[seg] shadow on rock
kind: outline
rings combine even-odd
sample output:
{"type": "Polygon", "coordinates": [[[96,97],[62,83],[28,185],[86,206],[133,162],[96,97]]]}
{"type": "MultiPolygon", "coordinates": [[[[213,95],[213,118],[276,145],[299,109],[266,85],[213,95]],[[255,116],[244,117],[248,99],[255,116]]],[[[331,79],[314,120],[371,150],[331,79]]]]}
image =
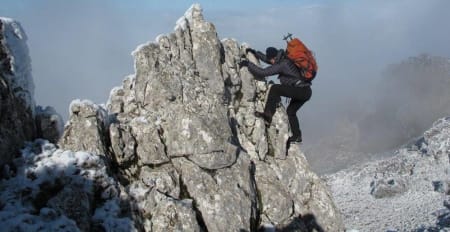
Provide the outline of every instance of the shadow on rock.
{"type": "MultiPolygon", "coordinates": [[[[325,232],[325,230],[320,226],[316,220],[315,216],[311,214],[307,214],[303,216],[301,215],[292,219],[292,221],[285,225],[274,227],[265,226],[261,226],[258,230],[258,232],[325,232]]],[[[241,232],[243,232],[246,230],[241,230],[241,232]]]]}

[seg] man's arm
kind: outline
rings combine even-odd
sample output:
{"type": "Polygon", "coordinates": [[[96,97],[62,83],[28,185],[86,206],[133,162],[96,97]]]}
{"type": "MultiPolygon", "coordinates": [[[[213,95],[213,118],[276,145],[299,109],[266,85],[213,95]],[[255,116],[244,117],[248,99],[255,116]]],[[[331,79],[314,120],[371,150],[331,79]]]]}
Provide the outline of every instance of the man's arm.
{"type": "Polygon", "coordinates": [[[267,58],[265,54],[260,51],[257,51],[251,48],[247,48],[246,52],[250,52],[251,53],[258,59],[268,64],[270,64],[270,62],[267,58]]]}
{"type": "Polygon", "coordinates": [[[248,70],[254,75],[258,77],[264,77],[271,76],[276,74],[280,74],[282,68],[281,64],[278,63],[267,67],[265,68],[261,68],[251,62],[249,62],[248,65],[248,70]]]}
{"type": "Polygon", "coordinates": [[[270,62],[267,58],[265,54],[259,51],[256,51],[256,52],[255,56],[260,60],[268,64],[270,64],[270,62]]]}

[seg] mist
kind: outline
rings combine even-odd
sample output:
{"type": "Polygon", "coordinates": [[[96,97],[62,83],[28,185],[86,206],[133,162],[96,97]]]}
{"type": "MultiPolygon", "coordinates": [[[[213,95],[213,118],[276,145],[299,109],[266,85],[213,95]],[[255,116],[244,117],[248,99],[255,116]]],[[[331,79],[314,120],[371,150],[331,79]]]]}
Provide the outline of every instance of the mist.
{"type": "MultiPolygon", "coordinates": [[[[245,42],[255,49],[264,51],[267,46],[286,47],[282,37],[289,32],[302,39],[315,53],[319,67],[318,75],[313,83],[313,97],[302,108],[299,113],[300,122],[304,136],[304,146],[311,151],[311,163],[317,167],[329,165],[333,160],[317,148],[322,147],[333,149],[342,143],[351,148],[357,147],[357,127],[354,122],[360,120],[374,109],[384,94],[384,83],[389,82],[383,74],[389,65],[399,63],[406,59],[425,53],[435,56],[450,57],[450,33],[446,25],[450,20],[450,1],[442,0],[348,1],[273,1],[214,3],[207,1],[199,1],[203,8],[206,20],[214,23],[220,38],[235,38],[241,43],[245,42]],[[326,138],[334,142],[322,142],[326,138]],[[336,136],[345,138],[339,140],[336,136]]],[[[140,44],[154,40],[157,35],[171,33],[178,18],[182,16],[191,4],[185,1],[175,1],[169,5],[158,2],[140,1],[128,4],[117,1],[57,1],[53,0],[31,1],[16,1],[6,0],[0,10],[0,15],[18,20],[26,31],[32,60],[36,102],[40,105],[54,107],[67,120],[69,103],[76,98],[92,100],[97,103],[105,103],[112,88],[120,85],[125,76],[134,73],[131,52],[140,44]]],[[[432,125],[433,115],[420,122],[424,127],[432,125]]],[[[381,147],[375,152],[381,152],[387,147],[374,143],[372,147],[381,147]]],[[[402,89],[398,89],[398,96],[402,95],[402,89]]]]}

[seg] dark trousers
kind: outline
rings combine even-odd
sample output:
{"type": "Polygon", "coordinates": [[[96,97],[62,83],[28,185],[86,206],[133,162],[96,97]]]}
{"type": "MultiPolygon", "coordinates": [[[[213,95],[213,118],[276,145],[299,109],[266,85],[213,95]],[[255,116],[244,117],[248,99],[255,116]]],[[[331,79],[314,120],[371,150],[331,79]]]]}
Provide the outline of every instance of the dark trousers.
{"type": "Polygon", "coordinates": [[[296,87],[278,84],[273,84],[270,89],[265,107],[264,114],[271,120],[276,111],[277,106],[281,100],[281,96],[291,98],[290,103],[287,108],[287,113],[291,129],[294,137],[302,137],[298,119],[296,114],[302,105],[309,100],[312,94],[311,86],[301,87],[296,87]]]}

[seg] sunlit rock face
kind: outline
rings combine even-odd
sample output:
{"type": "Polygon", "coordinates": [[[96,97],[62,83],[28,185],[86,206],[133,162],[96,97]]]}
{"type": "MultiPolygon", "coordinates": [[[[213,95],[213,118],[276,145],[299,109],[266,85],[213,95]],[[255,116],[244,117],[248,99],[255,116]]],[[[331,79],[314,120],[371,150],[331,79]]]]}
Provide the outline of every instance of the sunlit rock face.
{"type": "MultiPolygon", "coordinates": [[[[17,224],[13,218],[23,218],[20,229],[37,228],[81,230],[132,231],[256,231],[261,228],[277,228],[292,231],[303,231],[315,229],[319,231],[344,231],[342,221],[329,193],[319,177],[311,171],[303,154],[297,145],[286,147],[289,131],[286,110],[280,105],[270,127],[266,127],[261,119],[254,117],[254,111],[262,111],[269,84],[257,80],[246,69],[237,67],[246,47],[231,39],[220,40],[213,24],[204,20],[200,6],[194,4],[177,22],[173,33],[158,36],[156,41],[139,46],[133,53],[135,60],[135,73],[125,78],[122,86],[112,89],[107,105],[99,105],[87,100],[74,100],[70,106],[70,117],[56,146],[41,140],[31,143],[14,162],[16,169],[8,172],[7,186],[14,186],[24,180],[27,185],[19,188],[24,192],[4,192],[10,198],[4,203],[10,211],[0,211],[0,215],[10,224],[17,224]],[[12,210],[14,205],[20,205],[22,210],[12,210]],[[24,222],[34,223],[31,228],[24,222]]],[[[38,124],[45,127],[52,122],[52,117],[44,114],[38,124]]],[[[251,55],[250,60],[257,62],[251,55]]]]}
{"type": "MultiPolygon", "coordinates": [[[[304,156],[296,145],[287,150],[286,143],[289,133],[287,118],[284,108],[279,108],[270,127],[266,128],[262,120],[254,116],[254,111],[263,109],[265,96],[269,87],[265,82],[256,81],[246,68],[239,69],[238,64],[247,47],[232,39],[220,40],[213,24],[204,20],[201,7],[194,5],[177,22],[173,33],[158,36],[155,41],[139,46],[134,52],[136,73],[126,78],[121,86],[112,90],[106,109],[110,115],[108,124],[110,144],[109,155],[117,164],[121,176],[129,182],[129,194],[140,200],[135,211],[140,212],[143,227],[147,230],[158,228],[188,228],[194,231],[224,231],[255,230],[265,223],[281,228],[288,226],[304,228],[313,221],[326,231],[343,231],[343,224],[330,196],[320,179],[310,169],[304,156]]],[[[247,57],[255,62],[255,57],[247,57]]]]}

